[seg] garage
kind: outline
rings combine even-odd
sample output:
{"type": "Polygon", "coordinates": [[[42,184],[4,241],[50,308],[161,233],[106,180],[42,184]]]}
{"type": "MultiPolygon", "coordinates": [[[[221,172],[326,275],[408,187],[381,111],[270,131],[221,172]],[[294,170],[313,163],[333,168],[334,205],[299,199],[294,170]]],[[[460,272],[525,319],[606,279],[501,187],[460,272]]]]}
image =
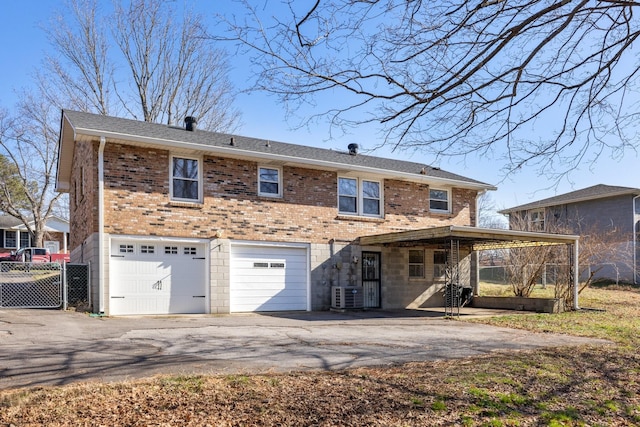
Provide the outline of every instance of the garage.
{"type": "Polygon", "coordinates": [[[112,239],[109,272],[109,315],[166,314],[208,313],[206,244],[198,242],[144,241],[121,239],[112,239]]]}
{"type": "Polygon", "coordinates": [[[231,253],[230,312],[272,311],[296,311],[309,309],[308,298],[308,250],[306,246],[282,246],[239,244],[232,244],[231,253]]]}

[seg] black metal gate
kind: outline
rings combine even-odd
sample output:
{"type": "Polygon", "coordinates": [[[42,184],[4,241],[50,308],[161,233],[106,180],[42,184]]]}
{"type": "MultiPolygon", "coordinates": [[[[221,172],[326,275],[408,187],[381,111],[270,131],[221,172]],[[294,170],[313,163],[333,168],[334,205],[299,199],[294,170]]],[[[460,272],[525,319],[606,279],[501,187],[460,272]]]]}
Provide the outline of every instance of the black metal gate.
{"type": "Polygon", "coordinates": [[[364,308],[379,308],[381,304],[380,292],[381,288],[381,254],[378,252],[362,252],[362,284],[364,292],[364,308]]]}

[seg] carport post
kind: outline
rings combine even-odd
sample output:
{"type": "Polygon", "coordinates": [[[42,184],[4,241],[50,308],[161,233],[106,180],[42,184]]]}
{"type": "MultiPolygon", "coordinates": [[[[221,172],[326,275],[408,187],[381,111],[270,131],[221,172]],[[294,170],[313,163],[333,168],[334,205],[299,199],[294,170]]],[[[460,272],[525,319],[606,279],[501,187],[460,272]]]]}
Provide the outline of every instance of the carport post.
{"type": "Polygon", "coordinates": [[[573,245],[574,254],[573,255],[573,269],[574,275],[573,273],[574,283],[573,282],[574,289],[574,307],[573,307],[576,311],[580,309],[578,300],[579,294],[579,242],[578,238],[576,238],[573,245]]]}

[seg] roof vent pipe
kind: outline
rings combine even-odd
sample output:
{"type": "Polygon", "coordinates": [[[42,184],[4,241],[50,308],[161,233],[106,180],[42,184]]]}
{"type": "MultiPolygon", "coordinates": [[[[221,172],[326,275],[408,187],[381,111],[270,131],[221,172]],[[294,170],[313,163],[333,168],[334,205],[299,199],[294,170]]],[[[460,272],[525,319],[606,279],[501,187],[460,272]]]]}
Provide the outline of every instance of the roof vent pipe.
{"type": "Polygon", "coordinates": [[[359,144],[352,143],[348,145],[349,154],[352,155],[357,155],[359,146],[357,145],[359,144]]]}
{"type": "Polygon", "coordinates": [[[197,121],[198,120],[194,117],[192,116],[188,116],[184,118],[185,126],[185,127],[187,131],[194,131],[196,127],[197,121]]]}
{"type": "Polygon", "coordinates": [[[231,137],[230,140],[230,144],[231,146],[235,146],[236,145],[234,139],[234,137],[231,137]]]}

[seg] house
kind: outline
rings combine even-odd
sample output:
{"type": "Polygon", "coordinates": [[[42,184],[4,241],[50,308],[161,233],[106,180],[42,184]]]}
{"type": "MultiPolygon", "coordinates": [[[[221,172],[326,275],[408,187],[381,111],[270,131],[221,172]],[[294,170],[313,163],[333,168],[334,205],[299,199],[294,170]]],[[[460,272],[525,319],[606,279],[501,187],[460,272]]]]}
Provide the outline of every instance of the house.
{"type": "Polygon", "coordinates": [[[590,268],[586,274],[593,274],[594,279],[605,279],[628,282],[637,284],[640,278],[638,243],[640,232],[640,189],[600,184],[500,211],[509,217],[510,228],[523,229],[531,231],[557,231],[568,232],[580,235],[583,240],[583,254],[586,245],[593,245],[593,254],[590,258],[590,268]]]}
{"type": "MultiPolygon", "coordinates": [[[[0,215],[0,254],[4,255],[21,248],[33,246],[33,236],[27,231],[27,227],[19,219],[9,215],[0,215]]],[[[51,254],[66,253],[68,248],[69,228],[69,222],[62,218],[55,216],[51,216],[46,219],[44,247],[48,248],[51,254]]]]}
{"type": "MultiPolygon", "coordinates": [[[[442,291],[453,255],[467,260],[471,249],[463,244],[451,253],[453,234],[467,241],[476,228],[476,197],[494,186],[423,164],[363,155],[355,143],[339,151],[198,130],[190,117],[183,128],[64,110],[62,114],[56,190],[70,193],[71,262],[90,262],[93,311],[107,315],[315,310],[325,310],[355,298],[366,308],[395,308],[443,306],[442,291]]],[[[491,234],[492,239],[509,239],[513,236],[491,234]]],[[[532,238],[520,232],[518,239],[532,238]]],[[[461,282],[473,280],[469,274],[461,282]]]]}

